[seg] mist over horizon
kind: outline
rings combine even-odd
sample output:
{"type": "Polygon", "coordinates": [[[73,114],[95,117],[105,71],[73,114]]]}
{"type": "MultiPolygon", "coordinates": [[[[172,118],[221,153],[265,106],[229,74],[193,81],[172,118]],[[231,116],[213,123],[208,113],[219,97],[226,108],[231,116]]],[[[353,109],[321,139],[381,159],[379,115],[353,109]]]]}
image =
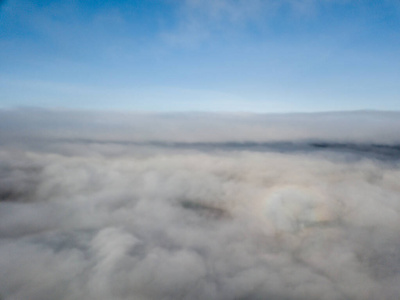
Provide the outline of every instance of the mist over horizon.
{"type": "Polygon", "coordinates": [[[357,300],[398,300],[400,295],[400,119],[400,112],[346,112],[303,114],[121,113],[35,109],[0,110],[0,297],[5,300],[88,299],[186,299],[357,300]]]}

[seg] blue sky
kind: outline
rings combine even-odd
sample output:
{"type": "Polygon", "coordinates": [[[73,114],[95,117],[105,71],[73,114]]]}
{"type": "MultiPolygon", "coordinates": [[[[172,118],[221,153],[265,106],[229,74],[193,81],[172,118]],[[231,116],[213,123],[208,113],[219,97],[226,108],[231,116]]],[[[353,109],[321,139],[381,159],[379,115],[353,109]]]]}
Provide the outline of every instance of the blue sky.
{"type": "Polygon", "coordinates": [[[400,2],[396,0],[368,1],[354,0],[180,0],[105,1],[37,1],[9,0],[1,2],[0,15],[0,108],[27,107],[150,111],[217,111],[284,112],[374,109],[385,110],[400,110],[400,2]]]}

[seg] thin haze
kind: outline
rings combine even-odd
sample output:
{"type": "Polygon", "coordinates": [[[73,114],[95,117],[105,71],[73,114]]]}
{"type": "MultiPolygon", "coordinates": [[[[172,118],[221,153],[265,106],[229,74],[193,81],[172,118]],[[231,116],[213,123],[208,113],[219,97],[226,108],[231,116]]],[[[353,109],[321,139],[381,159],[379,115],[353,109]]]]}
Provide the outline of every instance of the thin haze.
{"type": "Polygon", "coordinates": [[[331,0],[195,0],[75,1],[49,1],[7,0],[0,3],[0,107],[42,107],[155,111],[219,111],[294,112],[371,109],[388,110],[400,110],[400,5],[398,0],[371,1],[331,0]]]}

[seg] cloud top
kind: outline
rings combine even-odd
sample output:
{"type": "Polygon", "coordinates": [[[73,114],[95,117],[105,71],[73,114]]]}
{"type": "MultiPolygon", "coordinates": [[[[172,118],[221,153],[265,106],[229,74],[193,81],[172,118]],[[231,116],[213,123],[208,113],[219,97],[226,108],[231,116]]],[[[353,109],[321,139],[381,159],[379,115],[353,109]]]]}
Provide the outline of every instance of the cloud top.
{"type": "Polygon", "coordinates": [[[287,151],[288,144],[275,141],[323,140],[330,145],[344,140],[358,146],[373,142],[395,148],[398,113],[354,113],[310,115],[241,115],[193,114],[162,115],[18,110],[1,112],[0,178],[0,294],[6,300],[81,299],[319,299],[372,299],[398,300],[400,293],[400,243],[399,160],[389,156],[382,160],[353,149],[352,157],[358,159],[349,159],[349,151],[323,150],[315,152],[304,146],[297,151],[287,151]],[[273,151],[267,147],[259,152],[253,144],[259,141],[279,147],[273,151]],[[242,147],[226,143],[243,140],[253,143],[242,147]],[[217,143],[225,143],[224,147],[211,148],[217,143]],[[346,128],[341,137],[336,131],[341,128],[346,128]]]}

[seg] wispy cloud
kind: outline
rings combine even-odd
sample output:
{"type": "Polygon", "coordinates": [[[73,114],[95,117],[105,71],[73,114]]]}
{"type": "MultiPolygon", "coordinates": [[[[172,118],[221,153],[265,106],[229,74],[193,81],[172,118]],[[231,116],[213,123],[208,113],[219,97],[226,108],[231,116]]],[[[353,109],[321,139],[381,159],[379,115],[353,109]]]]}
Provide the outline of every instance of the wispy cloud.
{"type": "Polygon", "coordinates": [[[169,31],[163,33],[163,37],[172,44],[179,45],[194,46],[199,45],[206,40],[216,34],[229,35],[233,29],[240,30],[245,28],[250,25],[263,29],[268,28],[268,24],[271,18],[275,17],[277,13],[284,14],[290,18],[295,17],[308,18],[313,16],[318,13],[318,7],[323,3],[344,2],[339,0],[331,1],[301,0],[269,0],[265,1],[259,0],[215,0],[217,1],[207,0],[203,1],[197,0],[187,0],[180,6],[178,15],[179,17],[176,27],[169,31]]]}

